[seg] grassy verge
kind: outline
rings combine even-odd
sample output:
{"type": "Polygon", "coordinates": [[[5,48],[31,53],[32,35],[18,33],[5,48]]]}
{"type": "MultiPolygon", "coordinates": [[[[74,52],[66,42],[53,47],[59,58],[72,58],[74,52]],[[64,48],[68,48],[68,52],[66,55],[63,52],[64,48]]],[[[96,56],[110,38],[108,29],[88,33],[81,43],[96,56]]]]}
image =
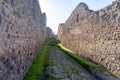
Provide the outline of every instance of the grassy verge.
{"type": "Polygon", "coordinates": [[[58,43],[57,46],[63,51],[67,54],[72,58],[78,62],[78,64],[79,62],[81,66],[85,69],[91,74],[93,75],[93,73],[91,71],[94,70],[101,74],[101,75],[94,74],[96,76],[93,76],[97,78],[97,79],[101,78],[102,80],[102,76],[103,74],[108,77],[112,77],[112,78],[117,80],[118,79],[120,78],[119,76],[115,75],[110,71],[101,66],[96,65],[95,63],[91,62],[90,61],[85,59],[85,58],[79,56],[70,50],[66,48],[63,46],[61,45],[63,44],[58,43]],[[109,72],[109,74],[106,74],[106,72],[109,72]],[[91,70],[91,69],[92,69],[93,70],[91,70]]]}
{"type": "Polygon", "coordinates": [[[75,54],[75,53],[68,49],[63,46],[61,46],[63,45],[59,43],[59,44],[56,45],[60,48],[60,49],[66,53],[75,60],[80,63],[80,65],[86,69],[90,74],[91,72],[90,68],[91,70],[91,68],[101,72],[104,73],[105,69],[101,67],[100,67],[93,63],[75,54]]]}
{"type": "Polygon", "coordinates": [[[45,64],[47,60],[48,54],[50,51],[50,46],[47,44],[49,44],[49,40],[48,43],[47,41],[45,45],[41,51],[33,64],[30,69],[29,69],[27,74],[23,80],[38,80],[36,79],[41,80],[42,80],[44,76],[45,72],[44,74],[44,69],[46,64],[45,64]]]}

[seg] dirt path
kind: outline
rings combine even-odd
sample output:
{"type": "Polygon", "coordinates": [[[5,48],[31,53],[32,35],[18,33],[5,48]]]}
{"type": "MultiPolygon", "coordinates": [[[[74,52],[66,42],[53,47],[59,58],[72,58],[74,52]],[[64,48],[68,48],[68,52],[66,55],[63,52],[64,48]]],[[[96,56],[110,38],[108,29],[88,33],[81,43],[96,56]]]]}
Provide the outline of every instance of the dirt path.
{"type": "Polygon", "coordinates": [[[46,77],[47,76],[45,80],[97,80],[85,70],[74,60],[66,54],[60,50],[60,49],[56,47],[52,47],[52,51],[49,55],[48,62],[49,64],[46,68],[46,75],[47,73],[46,77]]]}

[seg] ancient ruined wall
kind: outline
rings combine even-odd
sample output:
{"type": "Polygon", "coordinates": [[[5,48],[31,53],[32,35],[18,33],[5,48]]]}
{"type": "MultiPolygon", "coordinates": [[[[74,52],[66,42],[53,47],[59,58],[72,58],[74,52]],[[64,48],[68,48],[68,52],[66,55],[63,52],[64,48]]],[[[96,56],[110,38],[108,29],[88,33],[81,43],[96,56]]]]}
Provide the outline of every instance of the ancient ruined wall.
{"type": "Polygon", "coordinates": [[[47,27],[46,30],[47,35],[49,39],[53,38],[54,36],[54,35],[51,28],[49,27],[47,27]]]}
{"type": "Polygon", "coordinates": [[[46,17],[45,13],[42,14],[40,9],[38,0],[0,0],[0,80],[22,80],[31,64],[35,58],[42,46],[43,45],[46,38],[46,27],[45,29],[46,23],[46,17]]]}
{"type": "Polygon", "coordinates": [[[98,11],[94,11],[90,10],[86,4],[82,3],[79,4],[74,10],[70,16],[64,24],[60,24],[59,27],[58,34],[59,38],[64,46],[72,50],[80,55],[85,57],[97,63],[102,65],[113,72],[115,74],[119,76],[120,76],[120,0],[117,0],[105,8],[98,11]]]}

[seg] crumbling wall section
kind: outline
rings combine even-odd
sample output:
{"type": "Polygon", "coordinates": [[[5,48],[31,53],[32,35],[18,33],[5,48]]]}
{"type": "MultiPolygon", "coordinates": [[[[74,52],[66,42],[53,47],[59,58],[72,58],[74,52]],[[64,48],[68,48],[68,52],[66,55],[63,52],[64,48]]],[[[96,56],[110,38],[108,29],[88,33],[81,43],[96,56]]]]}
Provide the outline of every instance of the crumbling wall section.
{"type": "Polygon", "coordinates": [[[111,4],[103,9],[96,11],[90,10],[86,4],[82,3],[79,4],[74,10],[70,16],[65,23],[61,25],[60,23],[58,33],[59,38],[64,46],[70,49],[75,52],[79,55],[84,56],[84,57],[93,61],[97,63],[102,65],[115,74],[119,76],[120,76],[120,0],[116,0],[118,1],[115,1],[111,4]]]}
{"type": "Polygon", "coordinates": [[[36,56],[42,47],[47,37],[46,30],[46,19],[45,14],[46,13],[42,14],[39,4],[38,0],[0,0],[0,80],[22,80],[26,73],[28,69],[31,65],[36,56]]]}

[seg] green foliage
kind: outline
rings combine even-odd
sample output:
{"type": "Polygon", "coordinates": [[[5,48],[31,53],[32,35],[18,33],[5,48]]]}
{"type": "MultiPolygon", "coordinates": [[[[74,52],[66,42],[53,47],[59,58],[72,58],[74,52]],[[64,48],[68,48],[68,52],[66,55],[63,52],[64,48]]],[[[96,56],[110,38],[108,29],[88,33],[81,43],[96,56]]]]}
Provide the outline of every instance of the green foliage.
{"type": "Polygon", "coordinates": [[[56,44],[60,43],[60,40],[54,39],[55,38],[51,39],[50,44],[51,45],[58,45],[56,44]]]}
{"type": "Polygon", "coordinates": [[[45,71],[45,65],[47,64],[45,64],[47,60],[48,54],[50,51],[50,46],[48,45],[49,43],[49,41],[48,41],[43,48],[37,57],[35,61],[31,67],[28,71],[27,75],[25,76],[24,80],[38,80],[36,79],[41,80],[42,80],[45,74],[44,71],[45,73],[44,69],[45,71]]]}
{"type": "Polygon", "coordinates": [[[94,69],[103,73],[104,73],[105,69],[99,66],[98,66],[95,64],[77,55],[75,53],[68,49],[63,46],[59,43],[59,44],[56,45],[60,48],[60,49],[66,53],[75,60],[80,63],[80,65],[86,69],[89,73],[91,73],[91,69],[94,69]]]}

